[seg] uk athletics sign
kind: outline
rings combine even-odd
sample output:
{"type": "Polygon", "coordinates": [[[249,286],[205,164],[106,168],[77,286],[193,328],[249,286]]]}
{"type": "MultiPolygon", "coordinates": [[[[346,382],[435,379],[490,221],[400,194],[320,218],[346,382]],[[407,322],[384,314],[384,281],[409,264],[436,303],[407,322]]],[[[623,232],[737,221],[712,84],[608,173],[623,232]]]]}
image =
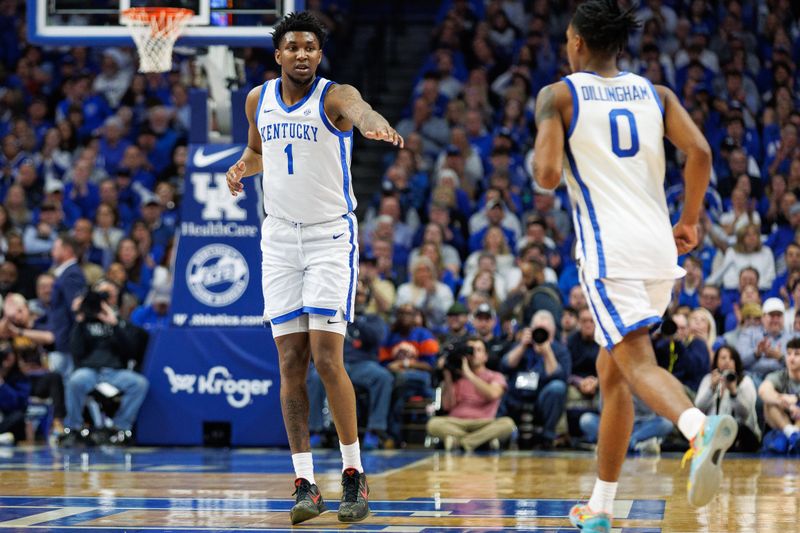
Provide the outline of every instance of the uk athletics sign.
{"type": "Polygon", "coordinates": [[[224,326],[248,326],[261,325],[263,318],[263,304],[260,279],[261,275],[260,226],[264,216],[260,177],[246,178],[245,190],[234,198],[228,190],[225,174],[228,168],[237,161],[245,147],[241,145],[190,145],[178,239],[173,297],[171,309],[171,324],[180,327],[224,326]]]}

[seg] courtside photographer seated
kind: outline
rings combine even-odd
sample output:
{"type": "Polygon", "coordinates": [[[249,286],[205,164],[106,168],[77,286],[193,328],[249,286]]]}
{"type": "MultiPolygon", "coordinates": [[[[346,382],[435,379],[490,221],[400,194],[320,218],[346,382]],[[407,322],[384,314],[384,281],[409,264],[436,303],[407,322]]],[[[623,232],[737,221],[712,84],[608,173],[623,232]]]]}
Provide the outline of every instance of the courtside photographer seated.
{"type": "Polygon", "coordinates": [[[565,410],[567,387],[566,382],[571,371],[571,360],[567,348],[555,339],[556,325],[552,314],[546,310],[540,310],[533,315],[529,328],[524,328],[520,334],[519,341],[503,358],[501,369],[509,378],[509,390],[504,399],[502,414],[508,414],[518,421],[523,409],[528,409],[533,406],[534,422],[542,424],[542,432],[537,436],[538,444],[545,448],[552,448],[556,435],[556,427],[565,410]]]}
{"type": "Polygon", "coordinates": [[[448,416],[437,416],[430,419],[427,425],[428,434],[443,440],[445,449],[449,451],[460,445],[466,452],[470,452],[488,442],[492,449],[499,449],[501,442],[510,437],[515,429],[515,424],[510,417],[495,418],[502,397],[507,387],[505,377],[500,373],[485,368],[488,357],[485,344],[480,338],[471,337],[466,340],[447,345],[439,362],[443,374],[442,389],[443,409],[448,412],[448,416]]]}
{"type": "Polygon", "coordinates": [[[97,443],[108,442],[115,444],[129,443],[132,437],[131,430],[137,414],[148,390],[148,380],[137,372],[128,369],[129,361],[137,358],[134,326],[118,318],[117,312],[109,302],[109,292],[98,291],[96,286],[80,300],[76,316],[76,323],[71,332],[70,347],[76,369],[65,382],[65,391],[67,412],[65,434],[61,441],[62,446],[74,445],[80,441],[89,442],[89,432],[83,429],[83,411],[89,394],[102,382],[111,385],[122,393],[120,405],[113,419],[113,428],[97,430],[90,440],[97,443]]]}
{"type": "Polygon", "coordinates": [[[738,352],[733,347],[723,346],[716,350],[712,364],[712,371],[702,379],[694,404],[707,415],[727,414],[733,416],[739,428],[732,451],[753,452],[758,450],[761,436],[761,431],[758,424],[756,408],[757,393],[755,385],[751,377],[745,374],[741,358],[738,352]]]}

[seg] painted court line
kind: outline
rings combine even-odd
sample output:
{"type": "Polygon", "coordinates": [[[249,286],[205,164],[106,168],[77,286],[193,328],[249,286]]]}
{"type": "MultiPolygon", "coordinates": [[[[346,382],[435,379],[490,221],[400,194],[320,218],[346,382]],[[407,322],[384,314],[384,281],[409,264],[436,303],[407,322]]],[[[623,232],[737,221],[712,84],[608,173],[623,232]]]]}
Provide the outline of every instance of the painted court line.
{"type": "Polygon", "coordinates": [[[96,510],[96,507],[66,507],[11,520],[0,522],[0,527],[6,528],[9,527],[32,526],[43,523],[96,510]]]}

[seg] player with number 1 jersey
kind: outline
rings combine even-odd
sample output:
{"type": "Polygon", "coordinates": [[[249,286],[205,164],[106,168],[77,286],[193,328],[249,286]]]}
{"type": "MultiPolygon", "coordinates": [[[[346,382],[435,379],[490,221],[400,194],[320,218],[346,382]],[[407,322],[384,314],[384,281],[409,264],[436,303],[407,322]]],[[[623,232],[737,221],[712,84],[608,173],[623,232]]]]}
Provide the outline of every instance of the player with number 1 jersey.
{"type": "Polygon", "coordinates": [[[288,14],[274,29],[275,60],[281,66],[281,76],[250,91],[245,106],[249,124],[248,145],[239,161],[228,170],[226,180],[232,196],[243,192],[242,178],[262,171],[266,217],[262,226],[262,286],[265,303],[264,320],[270,324],[279,355],[281,405],[295,472],[295,504],[290,511],[291,523],[297,524],[318,516],[327,509],[315,481],[308,426],[309,401],[305,382],[311,357],[324,386],[339,438],[342,457],[342,498],[337,512],[340,522],[357,522],[369,516],[367,480],[361,462],[353,387],[344,367],[343,352],[347,323],[353,320],[355,292],[358,276],[358,235],[350,165],[355,127],[367,138],[384,141],[402,147],[403,140],[381,115],[369,106],[354,87],[336,84],[315,74],[322,58],[326,30],[310,12],[288,14]]]}

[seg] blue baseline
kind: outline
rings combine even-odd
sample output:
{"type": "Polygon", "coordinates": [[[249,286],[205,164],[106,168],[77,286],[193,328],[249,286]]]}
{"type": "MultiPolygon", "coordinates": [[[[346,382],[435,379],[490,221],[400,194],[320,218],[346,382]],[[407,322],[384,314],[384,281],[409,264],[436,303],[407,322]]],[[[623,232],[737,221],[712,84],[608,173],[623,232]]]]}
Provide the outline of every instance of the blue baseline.
{"type": "MultiPolygon", "coordinates": [[[[88,470],[92,471],[92,466],[103,465],[104,470],[115,471],[109,466],[118,466],[118,471],[150,472],[167,471],[163,469],[168,466],[169,472],[204,473],[258,473],[293,474],[293,469],[288,451],[275,451],[188,449],[161,449],[150,452],[119,450],[105,450],[99,449],[60,452],[43,448],[33,451],[14,450],[12,457],[4,458],[0,466],[0,472],[11,470],[82,470],[83,454],[88,454],[88,470]]],[[[375,474],[402,467],[431,456],[430,452],[403,452],[364,453],[361,461],[368,472],[375,474]]],[[[315,468],[321,473],[341,472],[341,454],[334,450],[327,452],[314,452],[315,468]]]]}
{"type": "MultiPolygon", "coordinates": [[[[295,502],[290,499],[236,499],[214,498],[127,498],[0,496],[0,509],[10,506],[34,509],[30,514],[63,507],[95,507],[108,513],[122,512],[128,510],[170,510],[193,511],[247,511],[288,512],[295,502]]],[[[409,516],[416,512],[441,512],[453,517],[513,518],[518,517],[543,518],[566,518],[571,507],[577,502],[573,499],[475,499],[463,502],[439,503],[432,499],[422,498],[402,500],[370,500],[370,510],[383,516],[409,516]]],[[[630,514],[624,519],[663,520],[665,507],[664,500],[633,500],[630,514]]],[[[65,520],[77,523],[88,520],[83,514],[54,521],[60,524],[65,520]]],[[[337,501],[328,502],[328,508],[338,509],[337,501]]]]}

